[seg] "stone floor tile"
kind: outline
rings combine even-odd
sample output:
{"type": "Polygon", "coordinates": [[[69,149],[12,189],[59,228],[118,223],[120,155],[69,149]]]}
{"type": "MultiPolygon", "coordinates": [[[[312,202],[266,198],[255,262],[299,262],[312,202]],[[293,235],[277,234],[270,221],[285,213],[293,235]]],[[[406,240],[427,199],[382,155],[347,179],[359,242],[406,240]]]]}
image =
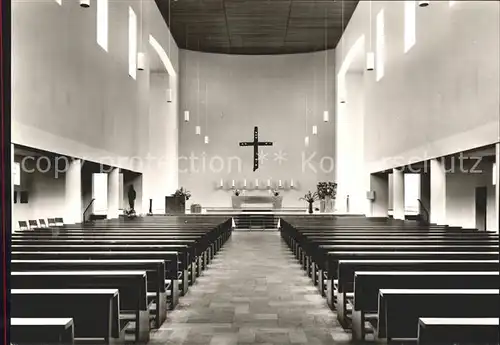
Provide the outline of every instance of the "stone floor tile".
{"type": "Polygon", "coordinates": [[[344,344],[352,338],[337,322],[335,313],[329,309],[326,303],[294,258],[280,237],[278,232],[266,231],[264,232],[235,232],[204,273],[189,290],[188,294],[180,299],[179,305],[174,311],[169,312],[167,320],[160,329],[152,332],[150,345],[248,345],[252,344],[269,345],[295,344],[324,345],[344,344]]]}

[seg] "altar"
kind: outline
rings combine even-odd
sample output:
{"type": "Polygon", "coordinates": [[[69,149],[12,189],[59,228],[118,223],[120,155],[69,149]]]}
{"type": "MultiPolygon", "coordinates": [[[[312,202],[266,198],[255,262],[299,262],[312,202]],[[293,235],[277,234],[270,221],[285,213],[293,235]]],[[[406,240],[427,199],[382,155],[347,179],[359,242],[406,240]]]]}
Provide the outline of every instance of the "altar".
{"type": "Polygon", "coordinates": [[[258,205],[259,208],[264,208],[266,207],[274,209],[282,209],[282,202],[283,196],[274,196],[252,195],[238,195],[240,196],[232,195],[232,205],[233,209],[243,209],[249,206],[255,209],[255,205],[258,205]]]}

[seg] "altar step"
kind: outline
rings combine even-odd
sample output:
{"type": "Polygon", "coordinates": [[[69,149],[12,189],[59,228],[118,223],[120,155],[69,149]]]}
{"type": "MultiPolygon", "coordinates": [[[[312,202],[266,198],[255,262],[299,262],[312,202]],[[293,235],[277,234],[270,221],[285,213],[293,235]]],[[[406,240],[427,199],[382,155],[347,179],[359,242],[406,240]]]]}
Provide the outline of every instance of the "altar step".
{"type": "Polygon", "coordinates": [[[233,228],[236,230],[276,230],[278,226],[278,217],[273,214],[261,214],[241,213],[243,214],[238,214],[233,217],[235,227],[233,228]]]}

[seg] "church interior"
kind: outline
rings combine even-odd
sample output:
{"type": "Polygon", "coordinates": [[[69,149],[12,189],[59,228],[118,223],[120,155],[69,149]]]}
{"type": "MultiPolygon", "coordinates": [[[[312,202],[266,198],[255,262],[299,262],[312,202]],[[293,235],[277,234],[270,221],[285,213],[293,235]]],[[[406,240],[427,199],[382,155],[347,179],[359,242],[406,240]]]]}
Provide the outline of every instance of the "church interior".
{"type": "Polygon", "coordinates": [[[181,345],[304,344],[312,345],[349,344],[481,345],[499,344],[498,236],[500,228],[500,9],[499,1],[243,0],[11,0],[11,105],[12,227],[10,232],[10,344],[122,344],[181,345]]]}

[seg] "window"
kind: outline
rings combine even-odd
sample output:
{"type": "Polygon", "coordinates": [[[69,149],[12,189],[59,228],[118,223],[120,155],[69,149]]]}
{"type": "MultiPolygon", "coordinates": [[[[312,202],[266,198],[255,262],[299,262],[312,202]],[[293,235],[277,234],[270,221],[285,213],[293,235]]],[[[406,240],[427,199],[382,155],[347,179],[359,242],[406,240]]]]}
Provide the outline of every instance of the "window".
{"type": "Polygon", "coordinates": [[[383,8],[377,15],[376,20],[376,80],[379,81],[384,75],[385,46],[384,12],[383,8]]]}
{"type": "Polygon", "coordinates": [[[12,180],[13,184],[19,186],[21,183],[21,172],[20,163],[18,162],[13,162],[12,169],[12,180]]]}
{"type": "Polygon", "coordinates": [[[97,43],[106,51],[108,51],[108,0],[97,0],[97,43]]]}
{"type": "Polygon", "coordinates": [[[137,17],[135,13],[131,7],[129,7],[129,74],[132,78],[136,79],[137,69],[137,17]]]}
{"type": "Polygon", "coordinates": [[[404,30],[404,53],[408,52],[416,43],[416,2],[413,0],[405,0],[404,11],[404,19],[405,23],[404,30]]]}

